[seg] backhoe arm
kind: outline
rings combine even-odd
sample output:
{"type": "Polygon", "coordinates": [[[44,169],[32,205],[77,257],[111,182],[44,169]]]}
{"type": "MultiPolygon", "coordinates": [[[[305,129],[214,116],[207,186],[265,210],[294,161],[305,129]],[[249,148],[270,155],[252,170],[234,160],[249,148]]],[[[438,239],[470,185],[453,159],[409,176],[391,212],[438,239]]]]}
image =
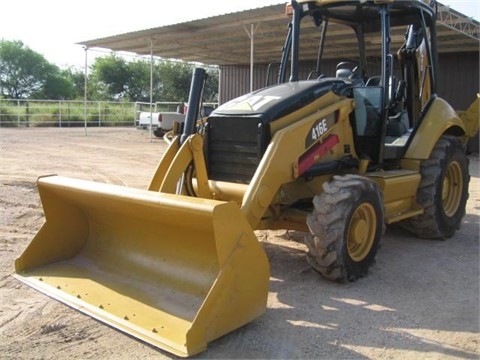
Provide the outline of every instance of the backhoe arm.
{"type": "Polygon", "coordinates": [[[480,107],[480,93],[478,93],[476,99],[469,107],[466,111],[457,111],[458,116],[459,116],[465,125],[466,133],[462,140],[464,144],[472,137],[476,135],[479,129],[479,125],[480,113],[479,109],[480,107]]]}

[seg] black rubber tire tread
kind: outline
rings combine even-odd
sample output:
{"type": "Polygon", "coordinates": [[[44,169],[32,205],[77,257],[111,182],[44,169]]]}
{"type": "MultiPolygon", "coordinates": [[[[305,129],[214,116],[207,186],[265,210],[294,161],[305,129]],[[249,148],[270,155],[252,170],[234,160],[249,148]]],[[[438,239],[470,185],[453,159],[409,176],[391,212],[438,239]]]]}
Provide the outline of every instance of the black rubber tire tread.
{"type": "Polygon", "coordinates": [[[331,182],[323,184],[323,193],[313,198],[314,210],[307,218],[307,223],[311,234],[307,234],[304,241],[308,249],[307,258],[308,263],[324,277],[330,280],[343,283],[355,281],[366,275],[370,266],[374,264],[376,254],[379,248],[381,238],[385,230],[383,204],[383,194],[375,182],[367,178],[356,175],[347,175],[343,176],[334,176],[331,182]],[[370,202],[376,211],[377,225],[374,242],[367,256],[360,262],[353,261],[348,254],[347,245],[347,227],[356,208],[363,202],[370,202]]]}
{"type": "Polygon", "coordinates": [[[400,222],[399,225],[408,231],[421,238],[430,239],[438,239],[442,240],[452,237],[461,224],[462,218],[464,217],[466,204],[468,197],[468,187],[470,179],[469,170],[469,161],[462,143],[456,138],[451,136],[442,136],[437,142],[428,160],[422,161],[420,171],[422,177],[419,188],[417,192],[417,201],[420,206],[424,208],[424,213],[409,219],[400,222]],[[442,199],[442,189],[443,181],[448,165],[453,161],[457,161],[461,168],[463,180],[463,187],[459,205],[457,210],[453,216],[448,216],[444,211],[442,199]]]}
{"type": "Polygon", "coordinates": [[[153,131],[154,136],[158,138],[163,138],[163,137],[165,133],[166,132],[162,129],[158,129],[158,128],[153,131]]]}

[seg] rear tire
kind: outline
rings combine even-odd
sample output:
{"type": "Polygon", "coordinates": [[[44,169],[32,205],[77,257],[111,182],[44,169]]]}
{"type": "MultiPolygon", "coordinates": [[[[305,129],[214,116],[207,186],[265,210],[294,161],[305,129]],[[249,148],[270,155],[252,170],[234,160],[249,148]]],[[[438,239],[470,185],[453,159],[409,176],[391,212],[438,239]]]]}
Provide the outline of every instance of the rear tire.
{"type": "Polygon", "coordinates": [[[460,225],[465,212],[466,203],[468,198],[468,187],[470,178],[468,168],[468,159],[462,144],[456,137],[442,136],[435,146],[428,160],[422,161],[420,171],[422,177],[417,194],[417,203],[425,209],[423,214],[403,221],[399,223],[405,229],[421,238],[444,239],[452,237],[460,225]]]}
{"type": "Polygon", "coordinates": [[[324,192],[313,199],[314,210],[307,218],[307,222],[310,232],[305,239],[305,243],[308,247],[307,260],[311,266],[327,279],[343,283],[354,281],[366,275],[371,265],[375,263],[375,258],[384,229],[383,195],[376,183],[364,177],[352,175],[334,176],[332,181],[323,185],[324,192]]]}

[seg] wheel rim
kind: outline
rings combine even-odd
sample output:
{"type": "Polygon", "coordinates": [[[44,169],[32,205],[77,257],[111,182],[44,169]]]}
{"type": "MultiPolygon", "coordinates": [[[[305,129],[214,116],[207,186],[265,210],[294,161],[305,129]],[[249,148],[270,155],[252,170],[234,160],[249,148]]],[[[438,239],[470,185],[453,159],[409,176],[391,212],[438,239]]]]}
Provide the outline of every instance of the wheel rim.
{"type": "Polygon", "coordinates": [[[451,162],[448,167],[443,181],[442,188],[442,198],[443,208],[446,215],[450,217],[454,216],[460,204],[462,194],[463,184],[462,170],[460,164],[457,162],[451,162]]]}
{"type": "Polygon", "coordinates": [[[348,229],[347,236],[347,247],[350,258],[357,262],[363,260],[369,253],[374,242],[377,223],[376,215],[374,207],[368,203],[362,203],[355,211],[352,216],[348,229]]]}

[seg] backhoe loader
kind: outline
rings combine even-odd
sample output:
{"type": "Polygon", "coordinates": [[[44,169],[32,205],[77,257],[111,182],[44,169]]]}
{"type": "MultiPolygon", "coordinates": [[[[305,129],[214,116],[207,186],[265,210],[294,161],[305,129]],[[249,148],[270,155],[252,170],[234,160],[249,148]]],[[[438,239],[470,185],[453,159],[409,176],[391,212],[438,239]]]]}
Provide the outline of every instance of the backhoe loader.
{"type": "Polygon", "coordinates": [[[435,4],[417,0],[385,1],[296,0],[285,5],[290,20],[276,83],[225,103],[203,119],[197,120],[206,72],[197,67],[193,74],[184,129],[175,128],[164,137],[171,143],[160,160],[147,189],[142,190],[57,176],[39,177],[38,189],[47,220],[15,264],[17,278],[39,291],[158,348],[185,357],[204,351],[210,342],[250,322],[265,312],[269,283],[269,260],[253,231],[264,229],[291,229],[306,232],[307,260],[324,278],[339,282],[349,282],[365,276],[375,259],[386,224],[398,224],[419,237],[445,239],[451,237],[461,224],[468,196],[469,175],[465,144],[478,130],[478,97],[467,112],[458,113],[436,94],[437,79],[436,18],[435,4]],[[348,54],[332,72],[321,66],[329,49],[325,42],[331,31],[338,36],[355,36],[358,40],[358,54],[348,54]],[[308,78],[299,73],[299,61],[320,43],[317,65],[308,78]],[[391,48],[391,36],[404,36],[404,44],[398,49],[391,48]]]}

